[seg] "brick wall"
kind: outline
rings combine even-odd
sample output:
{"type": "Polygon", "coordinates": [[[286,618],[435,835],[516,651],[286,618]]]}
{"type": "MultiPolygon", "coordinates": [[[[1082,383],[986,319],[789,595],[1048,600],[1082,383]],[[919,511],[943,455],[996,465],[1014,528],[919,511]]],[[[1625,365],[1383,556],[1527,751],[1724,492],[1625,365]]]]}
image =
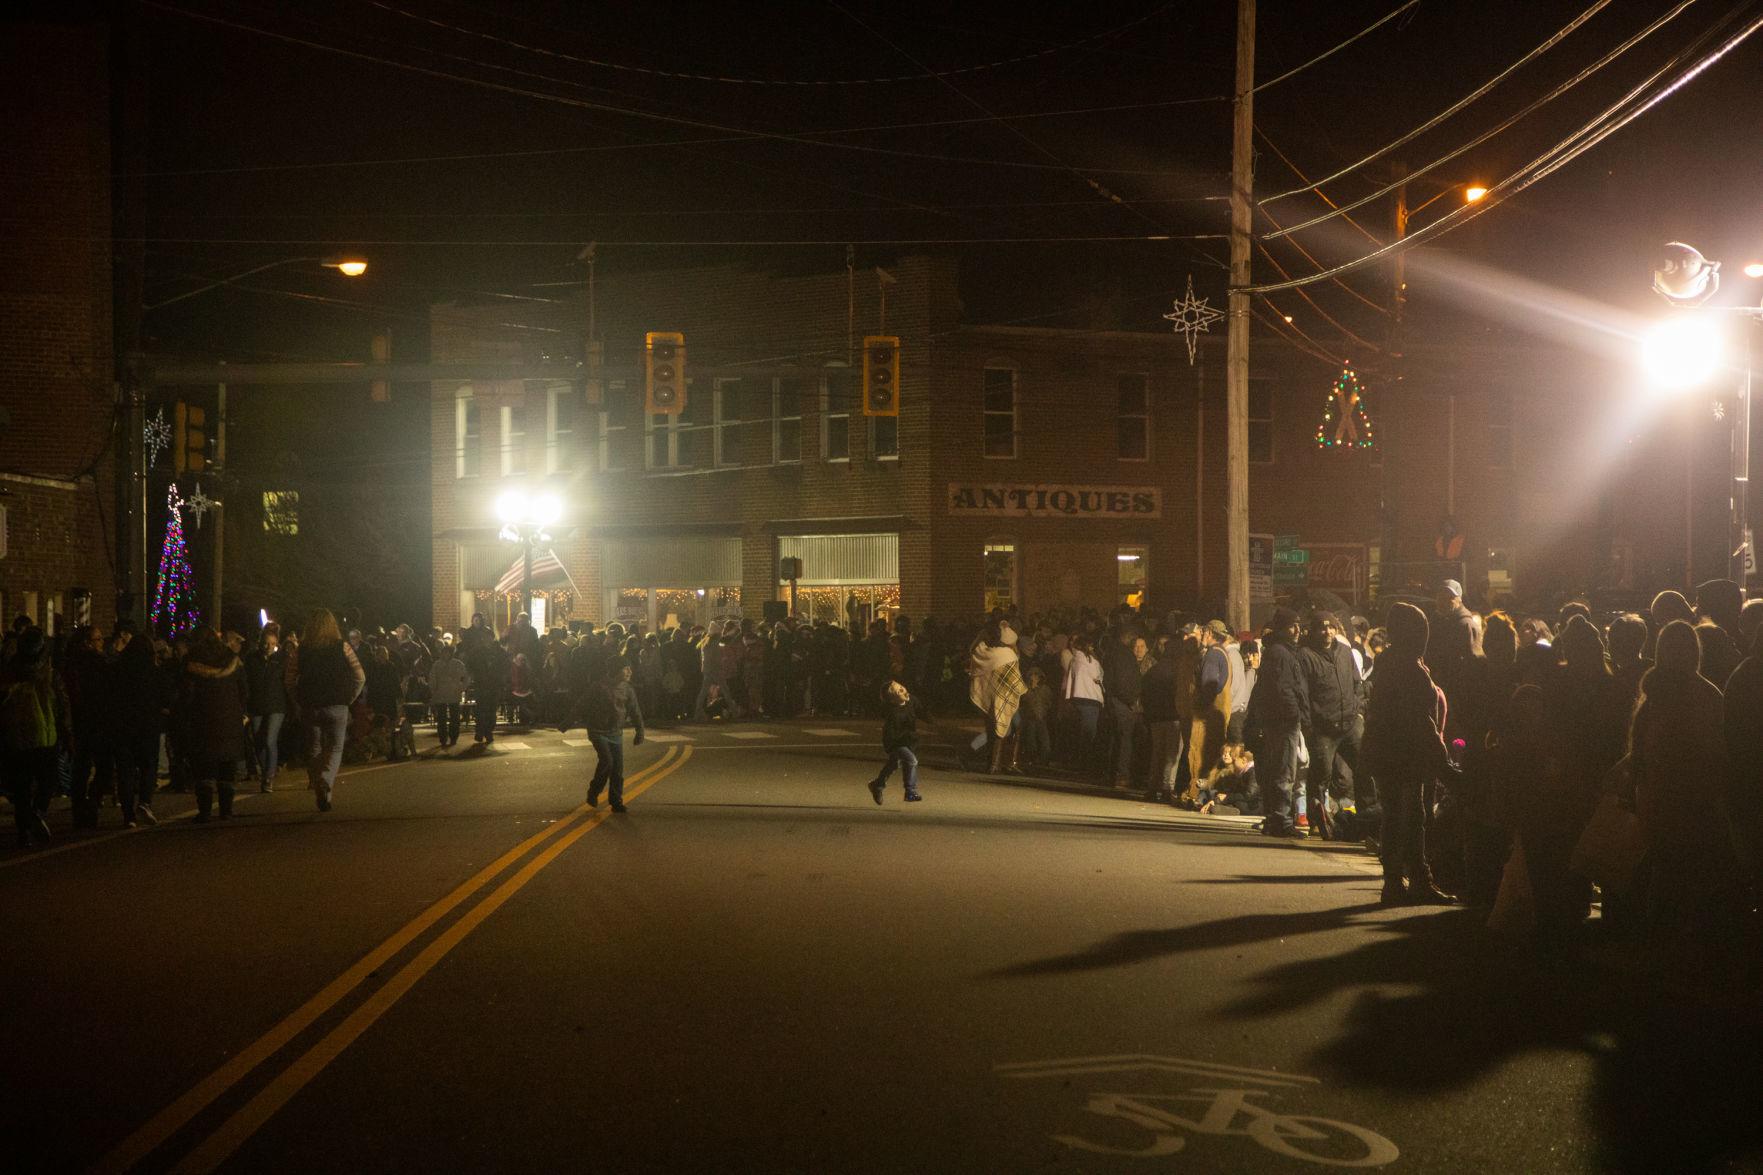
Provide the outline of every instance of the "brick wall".
{"type": "Polygon", "coordinates": [[[109,560],[115,539],[114,474],[109,451],[113,398],[110,249],[108,33],[101,25],[12,25],[0,45],[0,156],[9,162],[0,172],[0,417],[0,472],[73,484],[68,488],[0,480],[0,501],[8,511],[9,553],[0,563],[0,593],[10,614],[28,591],[43,601],[77,586],[93,591],[93,619],[104,624],[114,618],[114,577],[109,560]]]}

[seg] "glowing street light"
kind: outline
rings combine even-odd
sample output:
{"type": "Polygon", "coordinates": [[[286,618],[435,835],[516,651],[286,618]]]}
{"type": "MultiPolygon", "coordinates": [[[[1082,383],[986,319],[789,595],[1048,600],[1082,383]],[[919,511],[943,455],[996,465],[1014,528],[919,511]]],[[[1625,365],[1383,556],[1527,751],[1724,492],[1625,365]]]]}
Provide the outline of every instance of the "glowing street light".
{"type": "Polygon", "coordinates": [[[1753,261],[1745,265],[1742,272],[1749,278],[1763,278],[1763,261],[1753,261]]]}
{"type": "Polygon", "coordinates": [[[515,488],[505,492],[497,499],[496,512],[503,525],[498,537],[504,541],[519,543],[523,549],[523,560],[520,612],[530,612],[533,553],[535,545],[553,542],[549,529],[561,519],[564,508],[561,497],[554,492],[547,491],[534,495],[523,489],[515,488]]]}
{"type": "Polygon", "coordinates": [[[1485,197],[1489,191],[1487,187],[1479,185],[1469,185],[1465,190],[1464,194],[1466,203],[1476,203],[1485,197]]]}
{"type": "Polygon", "coordinates": [[[1723,344],[1722,333],[1713,320],[1701,316],[1683,315],[1655,324],[1642,339],[1642,359],[1644,369],[1655,384],[1668,390],[1681,391],[1700,385],[1712,377],[1721,364],[1723,344]]]}

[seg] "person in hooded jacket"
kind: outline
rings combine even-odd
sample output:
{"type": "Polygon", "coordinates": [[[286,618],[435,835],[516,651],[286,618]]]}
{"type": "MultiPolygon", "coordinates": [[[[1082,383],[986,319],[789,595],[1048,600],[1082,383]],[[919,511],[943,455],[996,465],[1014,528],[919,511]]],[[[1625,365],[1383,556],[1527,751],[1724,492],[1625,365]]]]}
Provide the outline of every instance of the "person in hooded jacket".
{"type": "Polygon", "coordinates": [[[1384,816],[1381,846],[1384,881],[1381,899],[1384,904],[1447,904],[1454,900],[1435,887],[1426,854],[1426,825],[1436,781],[1456,774],[1445,743],[1446,704],[1444,692],[1436,686],[1424,660],[1430,629],[1425,613],[1409,603],[1394,604],[1386,621],[1390,643],[1378,658],[1365,720],[1362,758],[1375,778],[1384,816]]]}
{"type": "Polygon", "coordinates": [[[1263,834],[1271,836],[1308,836],[1308,823],[1294,805],[1294,786],[1298,779],[1298,752],[1302,729],[1309,719],[1309,701],[1306,683],[1295,649],[1299,631],[1298,615],[1290,608],[1280,607],[1273,612],[1262,648],[1262,657],[1245,722],[1250,736],[1258,742],[1257,772],[1264,799],[1263,834]]]}
{"type": "Polygon", "coordinates": [[[1352,770],[1355,785],[1358,779],[1360,733],[1362,729],[1362,686],[1352,648],[1338,639],[1342,631],[1338,620],[1331,612],[1319,611],[1314,614],[1308,636],[1299,654],[1309,700],[1310,725],[1304,730],[1310,757],[1307,775],[1308,808],[1312,821],[1326,838],[1334,838],[1328,810],[1329,795],[1336,790],[1337,759],[1352,770]]]}
{"type": "Polygon", "coordinates": [[[236,767],[249,753],[247,742],[247,684],[241,661],[213,630],[204,629],[197,635],[185,663],[179,710],[189,754],[197,806],[196,822],[208,822],[218,792],[220,818],[232,817],[236,767]]]}
{"type": "Polygon", "coordinates": [[[430,703],[435,713],[436,730],[440,747],[452,747],[457,741],[460,723],[459,716],[464,694],[469,682],[469,673],[461,659],[455,655],[453,638],[449,633],[440,639],[428,676],[430,703]]]}

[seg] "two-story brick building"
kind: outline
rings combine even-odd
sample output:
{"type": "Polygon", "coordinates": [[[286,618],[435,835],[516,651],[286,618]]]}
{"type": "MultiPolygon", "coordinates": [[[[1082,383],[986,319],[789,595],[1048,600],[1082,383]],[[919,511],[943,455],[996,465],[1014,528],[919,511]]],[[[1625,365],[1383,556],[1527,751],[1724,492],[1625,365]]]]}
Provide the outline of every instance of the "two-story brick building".
{"type": "MultiPolygon", "coordinates": [[[[963,324],[954,261],[910,256],[891,270],[780,276],[733,268],[642,273],[598,282],[596,313],[605,352],[601,401],[590,403],[580,384],[435,385],[432,391],[435,622],[452,627],[476,611],[505,616],[520,582],[518,546],[498,540],[497,499],[510,488],[560,494],[565,513],[535,580],[546,618],[645,619],[653,625],[762,613],[765,602],[786,598],[779,558],[801,558],[800,608],[842,620],[848,606],[954,617],[1008,601],[1032,609],[1146,598],[1153,608],[1215,603],[1223,594],[1225,532],[1223,338],[1205,337],[1197,364],[1176,335],[963,324]],[[689,397],[680,416],[644,416],[639,360],[645,330],[679,330],[686,338],[689,397]],[[868,333],[901,337],[901,410],[898,419],[862,416],[855,353],[868,333]]],[[[1375,373],[1365,379],[1381,442],[1375,451],[1319,449],[1314,440],[1336,371],[1275,342],[1256,341],[1250,401],[1251,530],[1295,537],[1311,552],[1315,584],[1359,600],[1380,569],[1393,586],[1437,580],[1431,545],[1447,513],[1467,536],[1461,561],[1473,594],[1585,579],[1606,559],[1622,523],[1585,493],[1570,442],[1603,413],[1610,372],[1542,348],[1411,349],[1400,392],[1382,397],[1375,373]]],[[[437,307],[434,359],[534,359],[584,353],[586,306],[577,300],[510,324],[506,308],[437,307]]]]}

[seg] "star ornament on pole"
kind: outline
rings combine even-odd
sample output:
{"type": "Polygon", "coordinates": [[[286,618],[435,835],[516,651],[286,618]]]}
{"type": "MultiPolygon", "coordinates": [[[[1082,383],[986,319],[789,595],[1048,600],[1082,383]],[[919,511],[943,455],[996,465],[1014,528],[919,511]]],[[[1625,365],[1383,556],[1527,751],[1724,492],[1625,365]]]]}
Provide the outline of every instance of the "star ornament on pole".
{"type": "Polygon", "coordinates": [[[149,469],[157,464],[160,455],[169,445],[172,438],[172,429],[164,414],[164,409],[160,408],[152,419],[145,424],[143,439],[147,465],[149,469]]]}
{"type": "Polygon", "coordinates": [[[1192,275],[1188,276],[1185,297],[1174,302],[1172,311],[1161,316],[1172,322],[1174,332],[1183,336],[1186,343],[1190,366],[1196,361],[1197,335],[1209,332],[1210,325],[1224,317],[1224,312],[1211,308],[1207,298],[1194,298],[1192,275]]]}
{"type": "Polygon", "coordinates": [[[183,510],[191,515],[197,528],[201,528],[205,513],[217,504],[215,500],[209,497],[198,483],[193,494],[182,503],[183,510]]]}

